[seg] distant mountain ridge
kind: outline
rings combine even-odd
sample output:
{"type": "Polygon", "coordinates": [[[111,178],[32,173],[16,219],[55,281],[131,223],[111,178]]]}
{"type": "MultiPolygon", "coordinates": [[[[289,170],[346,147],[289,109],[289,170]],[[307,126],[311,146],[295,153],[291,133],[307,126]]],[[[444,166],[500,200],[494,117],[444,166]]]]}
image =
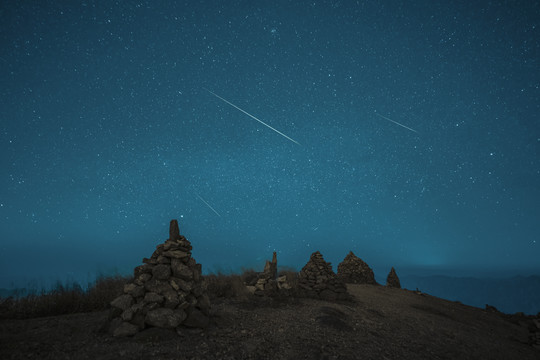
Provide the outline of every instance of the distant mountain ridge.
{"type": "Polygon", "coordinates": [[[404,288],[412,290],[418,289],[425,293],[452,301],[458,301],[468,305],[484,308],[486,304],[496,307],[499,311],[510,314],[518,312],[535,315],[540,312],[540,276],[516,276],[508,278],[483,278],[442,276],[438,275],[430,276],[406,275],[400,277],[401,283],[404,288]]]}

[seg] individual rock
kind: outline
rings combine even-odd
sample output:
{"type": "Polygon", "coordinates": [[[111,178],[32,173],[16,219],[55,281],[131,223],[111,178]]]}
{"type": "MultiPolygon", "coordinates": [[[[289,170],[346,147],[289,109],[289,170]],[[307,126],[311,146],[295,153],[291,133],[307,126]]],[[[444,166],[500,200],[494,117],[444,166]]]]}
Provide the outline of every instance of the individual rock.
{"type": "Polygon", "coordinates": [[[208,326],[209,322],[209,318],[200,311],[198,309],[194,308],[189,313],[189,314],[183,324],[185,326],[197,328],[205,328],[208,326]]]}
{"type": "Polygon", "coordinates": [[[172,288],[168,281],[162,280],[158,280],[154,278],[147,282],[146,282],[144,286],[147,291],[156,293],[161,294],[162,294],[173,289],[172,288]]]}
{"type": "Polygon", "coordinates": [[[164,294],[163,293],[163,297],[165,301],[163,305],[166,309],[167,308],[173,309],[180,304],[180,297],[178,293],[174,291],[171,291],[164,294]]]}
{"type": "Polygon", "coordinates": [[[376,283],[373,271],[365,262],[358,257],[351,251],[338,266],[338,270],[337,274],[345,283],[362,284],[370,284],[374,285],[378,283],[376,283]]]}
{"type": "Polygon", "coordinates": [[[138,327],[128,322],[121,322],[113,331],[113,336],[116,337],[124,337],[131,336],[135,335],[138,331],[138,327]]]}
{"type": "Polygon", "coordinates": [[[170,284],[176,291],[180,290],[186,293],[188,293],[192,290],[192,286],[191,283],[179,278],[171,278],[170,283],[170,284]]]}
{"type": "Polygon", "coordinates": [[[125,294],[118,297],[111,302],[111,306],[124,310],[128,309],[133,303],[134,300],[132,296],[128,294],[125,294]]]}
{"type": "Polygon", "coordinates": [[[180,234],[179,230],[178,221],[173,219],[173,220],[170,221],[169,234],[169,240],[175,240],[180,238],[180,234]]]}
{"type": "MultiPolygon", "coordinates": [[[[163,252],[163,256],[165,256],[171,258],[180,259],[188,257],[188,253],[180,250],[171,250],[163,252]]],[[[156,262],[157,264],[157,261],[156,262]]]]}
{"type": "Polygon", "coordinates": [[[152,269],[152,273],[154,278],[160,280],[166,280],[170,278],[171,274],[171,267],[165,264],[159,264],[152,269]]]}
{"type": "Polygon", "coordinates": [[[174,278],[175,277],[190,281],[193,277],[193,270],[179,259],[174,258],[172,259],[171,260],[171,267],[174,278]]]}
{"type": "Polygon", "coordinates": [[[160,303],[164,301],[164,297],[163,296],[156,293],[151,292],[147,292],[144,297],[144,300],[142,300],[146,303],[160,303]]]}
{"type": "Polygon", "coordinates": [[[398,277],[394,268],[392,267],[390,272],[388,275],[386,282],[386,286],[389,287],[401,288],[400,282],[398,277]]]}
{"type": "Polygon", "coordinates": [[[152,270],[152,266],[151,266],[147,264],[145,264],[135,267],[134,272],[134,278],[137,278],[142,274],[146,273],[151,274],[152,270]]]}
{"type": "Polygon", "coordinates": [[[209,298],[207,294],[204,294],[197,298],[197,305],[202,312],[208,315],[210,312],[211,306],[209,298]]]}
{"type": "Polygon", "coordinates": [[[182,323],[186,318],[186,313],[181,310],[175,310],[163,308],[159,308],[154,310],[149,311],[146,315],[145,322],[147,325],[164,328],[172,328],[176,327],[182,323]]]}

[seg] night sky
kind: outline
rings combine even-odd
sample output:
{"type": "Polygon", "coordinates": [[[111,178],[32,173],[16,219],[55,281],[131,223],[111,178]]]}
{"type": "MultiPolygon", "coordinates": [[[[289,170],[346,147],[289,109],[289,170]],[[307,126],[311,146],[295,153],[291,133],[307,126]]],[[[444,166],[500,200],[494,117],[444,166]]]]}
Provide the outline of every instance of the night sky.
{"type": "Polygon", "coordinates": [[[168,237],[169,220],[178,218],[181,231],[192,243],[194,256],[206,272],[253,267],[260,270],[276,250],[279,264],[300,269],[317,249],[336,267],[351,249],[374,269],[377,278],[385,278],[392,265],[400,273],[464,275],[493,274],[540,274],[540,4],[536,1],[185,1],[35,1],[1,1],[0,7],[0,288],[72,278],[84,281],[100,273],[128,273],[168,237]]]}

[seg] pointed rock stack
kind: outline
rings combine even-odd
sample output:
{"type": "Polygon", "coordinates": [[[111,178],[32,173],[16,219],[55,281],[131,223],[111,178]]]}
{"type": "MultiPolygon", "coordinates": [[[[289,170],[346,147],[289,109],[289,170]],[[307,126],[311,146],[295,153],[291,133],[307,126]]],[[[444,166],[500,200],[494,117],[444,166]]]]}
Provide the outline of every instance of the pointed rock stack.
{"type": "Polygon", "coordinates": [[[255,287],[254,294],[261,296],[267,295],[271,295],[277,291],[277,284],[276,280],[277,274],[277,257],[276,252],[273,252],[273,257],[271,262],[267,260],[264,269],[262,273],[259,273],[257,281],[254,286],[255,287]]]}
{"type": "Polygon", "coordinates": [[[331,263],[325,261],[319,250],[310,255],[310,259],[307,264],[303,267],[298,276],[298,284],[300,293],[307,297],[318,298],[325,300],[343,300],[349,298],[346,287],[342,280],[338,278],[332,269],[331,263]]]}
{"type": "Polygon", "coordinates": [[[341,279],[346,283],[361,284],[370,284],[374,285],[377,284],[375,280],[373,270],[363,261],[358,257],[351,251],[338,266],[338,270],[337,275],[341,279]]]}
{"type": "Polygon", "coordinates": [[[191,256],[192,245],[184,236],[180,235],[177,220],[171,220],[169,239],[157,246],[151,257],[142,259],[144,264],[134,269],[134,281],[124,286],[124,294],[111,302],[111,331],[114,336],[130,336],[147,327],[175,328],[180,325],[203,328],[207,326],[209,321],[210,303],[201,275],[202,267],[191,256]]]}
{"type": "Polygon", "coordinates": [[[400,281],[398,277],[394,268],[392,267],[390,272],[388,275],[386,283],[386,286],[389,287],[401,288],[400,281]]]}
{"type": "Polygon", "coordinates": [[[263,272],[259,273],[256,279],[246,285],[249,292],[259,296],[271,296],[276,295],[278,290],[286,290],[291,289],[291,286],[287,283],[286,276],[277,277],[277,255],[274,251],[272,261],[267,260],[264,268],[263,272]]]}

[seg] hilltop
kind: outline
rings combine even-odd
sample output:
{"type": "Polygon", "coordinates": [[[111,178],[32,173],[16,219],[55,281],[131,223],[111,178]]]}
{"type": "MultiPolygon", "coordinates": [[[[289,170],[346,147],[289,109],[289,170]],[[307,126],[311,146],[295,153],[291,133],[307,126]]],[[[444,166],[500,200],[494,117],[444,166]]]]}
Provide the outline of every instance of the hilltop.
{"type": "Polygon", "coordinates": [[[253,296],[212,299],[213,307],[210,326],[205,329],[189,329],[171,330],[151,328],[127,338],[113,338],[107,333],[108,311],[103,311],[21,320],[2,320],[0,327],[0,358],[21,359],[35,358],[48,359],[317,359],[540,359],[540,350],[530,345],[531,330],[535,329],[533,317],[513,316],[472,307],[411,291],[374,285],[357,285],[347,284],[352,300],[336,302],[292,297],[277,299],[253,296]]]}

